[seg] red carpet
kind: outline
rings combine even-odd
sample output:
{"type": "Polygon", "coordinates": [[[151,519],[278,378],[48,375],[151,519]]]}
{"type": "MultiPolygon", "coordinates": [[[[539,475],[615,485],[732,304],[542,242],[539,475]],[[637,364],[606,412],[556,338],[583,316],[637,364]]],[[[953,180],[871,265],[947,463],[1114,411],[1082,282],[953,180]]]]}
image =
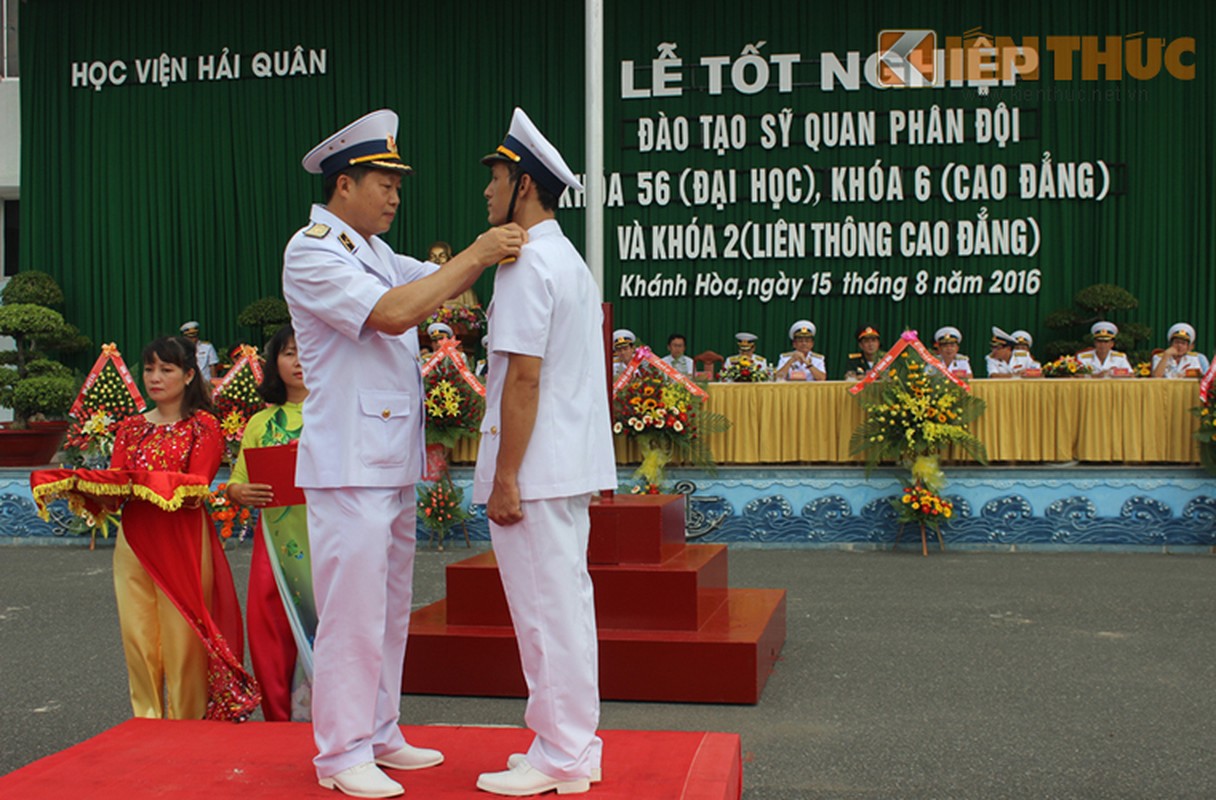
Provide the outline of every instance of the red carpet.
{"type": "MultiPolygon", "coordinates": [[[[313,747],[311,725],[300,723],[235,723],[133,719],[78,745],[0,777],[0,797],[28,800],[77,797],[92,800],[139,800],[143,798],[191,798],[257,800],[273,798],[339,798],[340,794],[318,787],[312,768],[313,747]]],[[[605,745],[604,780],[584,796],[598,800],[614,798],[633,800],[736,800],[741,796],[742,774],[739,737],[735,734],[691,732],[601,731],[605,745]]],[[[442,800],[446,798],[492,798],[474,787],[479,772],[504,769],[508,754],[526,749],[532,734],[525,729],[436,726],[404,726],[409,742],[443,750],[447,759],[441,767],[415,772],[389,772],[406,787],[406,800],[442,800]]]]}

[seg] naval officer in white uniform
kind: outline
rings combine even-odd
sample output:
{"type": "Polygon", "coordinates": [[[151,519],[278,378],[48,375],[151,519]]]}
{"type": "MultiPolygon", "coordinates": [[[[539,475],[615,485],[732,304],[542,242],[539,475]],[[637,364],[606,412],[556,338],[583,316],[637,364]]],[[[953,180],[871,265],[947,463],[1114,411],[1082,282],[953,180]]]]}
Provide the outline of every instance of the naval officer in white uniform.
{"type": "Polygon", "coordinates": [[[536,735],[526,753],[508,756],[505,771],[482,773],[477,788],[500,795],[523,796],[557,790],[560,794],[583,793],[600,774],[602,743],[598,736],[599,708],[597,639],[593,593],[586,558],[590,527],[589,505],[593,492],[617,487],[604,364],[601,295],[587,267],[554,218],[559,198],[566,187],[582,188],[570,168],[521,109],[516,108],[504,143],[482,161],[493,170],[485,193],[491,225],[515,221],[528,230],[528,240],[516,263],[498,267],[489,314],[490,362],[486,409],[475,475],[474,502],[486,503],[493,546],[517,637],[523,671],[530,691],[524,721],[536,735]]]}
{"type": "Polygon", "coordinates": [[[401,679],[411,601],[415,529],[415,488],[423,460],[423,408],[416,325],[447,299],[467,289],[486,267],[518,252],[527,235],[516,225],[488,231],[443,268],[394,253],[378,236],[389,229],[398,209],[401,177],[411,171],[396,151],[397,114],[385,109],[363,117],[322,142],[303,158],[305,170],[323,175],[326,203],[312,206],[309,224],[291,238],[284,255],[283,288],[295,329],[300,359],[311,390],[303,411],[310,423],[300,439],[296,479],[306,495],[318,622],[312,716],[318,754],[313,761],[321,785],[358,797],[389,797],[403,794],[403,788],[379,769],[417,769],[442,763],[442,753],[406,744],[398,726],[401,679]]]}

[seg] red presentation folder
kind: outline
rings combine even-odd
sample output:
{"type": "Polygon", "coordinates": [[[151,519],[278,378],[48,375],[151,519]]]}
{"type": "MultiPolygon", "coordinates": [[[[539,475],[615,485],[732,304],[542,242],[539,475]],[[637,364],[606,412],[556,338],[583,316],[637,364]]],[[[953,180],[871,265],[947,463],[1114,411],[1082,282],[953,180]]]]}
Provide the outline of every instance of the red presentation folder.
{"type": "Polygon", "coordinates": [[[243,452],[250,482],[271,485],[274,497],[270,507],[275,507],[304,504],[306,499],[303,490],[296,486],[295,480],[297,453],[298,448],[296,441],[288,444],[255,448],[246,448],[243,452]]]}

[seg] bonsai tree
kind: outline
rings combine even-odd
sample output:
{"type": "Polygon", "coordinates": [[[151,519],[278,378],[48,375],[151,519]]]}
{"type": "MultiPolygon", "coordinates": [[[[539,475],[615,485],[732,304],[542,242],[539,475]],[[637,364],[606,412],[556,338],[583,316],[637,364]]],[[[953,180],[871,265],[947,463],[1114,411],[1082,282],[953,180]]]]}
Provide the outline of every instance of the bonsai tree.
{"type": "Polygon", "coordinates": [[[1119,350],[1129,353],[1130,358],[1138,342],[1147,342],[1151,336],[1151,328],[1140,323],[1117,320],[1122,312],[1133,310],[1138,307],[1138,299],[1124,288],[1111,284],[1095,284],[1082,289],[1073,297],[1073,308],[1060,309],[1049,314],[1044,321],[1045,326],[1059,333],[1062,338],[1050,342],[1042,349],[1041,358],[1044,362],[1054,360],[1062,355],[1072,354],[1092,344],[1092,337],[1089,333],[1090,326],[1101,319],[1116,322],[1119,328],[1116,346],[1119,350]]]}
{"type": "Polygon", "coordinates": [[[238,324],[252,328],[268,339],[284,325],[290,322],[290,315],[287,304],[283,299],[276,297],[266,297],[254,301],[245,307],[238,316],[238,324]]]}
{"type": "Polygon", "coordinates": [[[51,276],[41,272],[31,271],[18,274],[11,279],[0,297],[0,334],[13,337],[16,349],[0,354],[0,405],[13,409],[15,428],[26,428],[30,422],[53,417],[63,417],[72,405],[79,387],[77,379],[68,367],[50,358],[49,354],[55,352],[74,352],[89,346],[88,341],[52,307],[63,303],[63,291],[51,276]]]}

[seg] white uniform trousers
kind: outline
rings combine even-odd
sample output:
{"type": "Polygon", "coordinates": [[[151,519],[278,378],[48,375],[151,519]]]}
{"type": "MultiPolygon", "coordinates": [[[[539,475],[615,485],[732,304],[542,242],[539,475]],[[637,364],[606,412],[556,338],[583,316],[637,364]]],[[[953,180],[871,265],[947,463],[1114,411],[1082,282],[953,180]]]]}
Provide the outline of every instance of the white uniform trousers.
{"type": "Polygon", "coordinates": [[[412,595],[412,581],[416,534],[415,489],[413,485],[398,489],[380,488],[305,489],[315,598],[319,619],[315,642],[312,719],[318,755],[313,759],[319,777],[326,777],[399,749],[406,744],[398,726],[403,665],[412,595]]]}
{"type": "Polygon", "coordinates": [[[601,766],[602,741],[596,734],[599,721],[598,656],[593,589],[587,566],[590,495],[522,502],[523,521],[511,526],[490,525],[492,542],[513,621],[529,694],[525,714],[525,722],[536,735],[526,755],[532,767],[551,777],[570,779],[589,777],[591,768],[601,766]]]}

